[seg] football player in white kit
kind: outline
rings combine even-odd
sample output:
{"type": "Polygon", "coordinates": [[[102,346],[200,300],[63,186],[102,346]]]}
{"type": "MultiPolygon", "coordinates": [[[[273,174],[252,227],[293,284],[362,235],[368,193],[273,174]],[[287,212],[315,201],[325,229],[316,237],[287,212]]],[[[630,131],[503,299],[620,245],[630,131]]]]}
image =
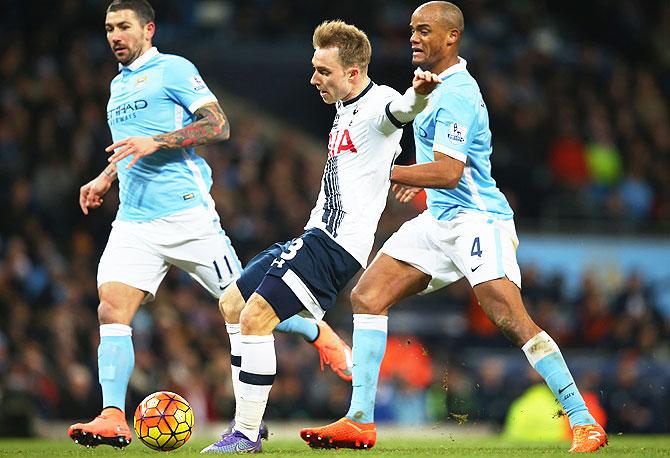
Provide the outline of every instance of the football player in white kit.
{"type": "Polygon", "coordinates": [[[359,270],[367,264],[378,222],[385,205],[390,184],[389,175],[392,165],[400,150],[401,128],[426,106],[426,97],[439,83],[435,74],[425,71],[416,71],[411,86],[402,96],[392,88],[375,84],[366,74],[372,50],[369,41],[362,31],[341,21],[327,21],[316,27],[313,36],[314,54],[312,60],[314,70],[310,83],[316,87],[325,103],[336,105],[337,111],[328,139],[327,159],[320,192],[315,206],[301,236],[286,243],[273,245],[250,262],[239,279],[226,290],[221,300],[227,322],[237,313],[241,318],[241,353],[240,392],[233,431],[205,449],[204,453],[260,452],[261,446],[258,430],[276,372],[276,357],[272,331],[280,321],[304,311],[319,320],[335,302],[336,295],[359,270]]]}
{"type": "Polygon", "coordinates": [[[460,9],[449,2],[435,1],[418,6],[411,19],[412,64],[438,73],[443,83],[431,94],[429,104],[413,122],[417,165],[395,166],[390,177],[401,200],[409,199],[421,188],[426,188],[428,209],[417,217],[405,223],[389,238],[351,293],[354,316],[353,349],[353,388],[350,408],[345,417],[327,426],[302,429],[300,436],[314,448],[369,448],[375,444],[374,404],[379,370],[386,344],[388,309],[403,298],[419,293],[429,293],[466,276],[486,314],[512,342],[521,347],[531,364],[545,380],[565,411],[573,430],[572,452],[593,452],[607,442],[606,433],[590,414],[555,341],[534,323],[525,309],[520,295],[521,277],[516,258],[517,239],[511,207],[491,176],[491,136],[487,110],[477,83],[466,69],[466,61],[457,54],[465,23],[460,9]]]}

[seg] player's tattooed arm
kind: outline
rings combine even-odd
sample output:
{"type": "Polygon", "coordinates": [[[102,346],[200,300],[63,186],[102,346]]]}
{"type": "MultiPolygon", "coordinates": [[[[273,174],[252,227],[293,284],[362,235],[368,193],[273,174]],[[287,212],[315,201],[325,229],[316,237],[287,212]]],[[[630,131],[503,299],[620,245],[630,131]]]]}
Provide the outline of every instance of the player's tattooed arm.
{"type": "Polygon", "coordinates": [[[218,102],[210,102],[195,111],[196,121],[181,129],[151,137],[130,137],[116,142],[106,148],[107,153],[111,153],[108,162],[115,164],[129,156],[134,156],[126,166],[126,170],[130,168],[141,158],[152,154],[160,149],[190,148],[209,144],[228,139],[230,135],[230,128],[228,120],[218,102]]]}
{"type": "Polygon", "coordinates": [[[230,128],[228,120],[220,105],[216,102],[212,102],[204,105],[195,111],[196,121],[189,125],[181,129],[171,132],[154,136],[153,139],[158,143],[160,148],[185,148],[205,145],[228,139],[230,135],[230,128]]]}

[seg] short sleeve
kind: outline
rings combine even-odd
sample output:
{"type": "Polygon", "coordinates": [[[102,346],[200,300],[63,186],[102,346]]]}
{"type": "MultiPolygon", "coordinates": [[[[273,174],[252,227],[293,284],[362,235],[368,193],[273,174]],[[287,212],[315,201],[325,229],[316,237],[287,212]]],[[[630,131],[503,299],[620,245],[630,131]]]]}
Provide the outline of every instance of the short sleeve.
{"type": "Polygon", "coordinates": [[[435,132],[433,150],[447,155],[464,163],[467,161],[467,153],[472,143],[475,134],[474,130],[476,119],[476,114],[474,102],[463,97],[452,93],[453,94],[445,94],[441,100],[442,107],[437,110],[436,117],[435,132]]]}
{"type": "Polygon", "coordinates": [[[184,107],[192,114],[199,108],[208,103],[217,102],[216,98],[206,85],[195,66],[189,61],[180,57],[175,57],[166,67],[164,78],[164,88],[168,95],[184,107]]]}
{"type": "Polygon", "coordinates": [[[403,127],[403,124],[395,118],[389,110],[388,106],[394,99],[400,97],[400,94],[394,89],[387,86],[380,86],[378,94],[379,94],[373,103],[374,109],[373,107],[374,116],[372,122],[372,124],[376,130],[384,135],[390,135],[403,127]]]}

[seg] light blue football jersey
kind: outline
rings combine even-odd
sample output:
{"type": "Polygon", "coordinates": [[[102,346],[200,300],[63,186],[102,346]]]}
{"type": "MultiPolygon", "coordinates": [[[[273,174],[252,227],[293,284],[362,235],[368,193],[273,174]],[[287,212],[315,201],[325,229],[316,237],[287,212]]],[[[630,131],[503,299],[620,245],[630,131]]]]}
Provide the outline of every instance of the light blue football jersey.
{"type": "Polygon", "coordinates": [[[466,61],[460,57],[460,63],[444,71],[440,76],[442,82],[431,94],[428,106],[415,118],[413,125],[417,163],[426,163],[434,160],[434,151],[446,154],[465,163],[463,175],[455,189],[426,189],[428,209],[437,220],[449,220],[464,211],[485,213],[500,219],[509,219],[513,217],[513,213],[505,197],[497,187],[491,175],[491,166],[490,157],[492,150],[488,113],[478,85],[466,69],[466,61]]]}
{"type": "MultiPolygon", "coordinates": [[[[120,66],[120,72],[111,82],[107,114],[108,122],[114,142],[133,136],[153,136],[183,128],[195,120],[194,112],[203,105],[217,100],[203,81],[194,65],[182,57],[159,53],[156,48],[151,48],[128,66],[120,66]]],[[[127,157],[117,164],[120,195],[120,204],[116,219],[130,221],[146,221],[170,215],[201,205],[209,206],[209,191],[212,185],[211,170],[205,160],[196,154],[193,148],[179,149],[161,149],[150,155],[142,158],[131,169],[125,169],[132,157],[127,157]]]]}

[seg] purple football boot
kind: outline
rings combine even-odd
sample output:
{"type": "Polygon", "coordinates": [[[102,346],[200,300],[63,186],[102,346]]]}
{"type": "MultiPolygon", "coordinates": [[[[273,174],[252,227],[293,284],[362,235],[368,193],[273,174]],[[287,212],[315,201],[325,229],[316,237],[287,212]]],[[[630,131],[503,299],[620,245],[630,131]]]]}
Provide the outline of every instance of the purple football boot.
{"type": "Polygon", "coordinates": [[[231,433],[223,435],[222,436],[221,440],[203,449],[200,453],[256,453],[261,452],[262,448],[260,434],[256,441],[251,441],[241,432],[235,430],[231,433]]]}

